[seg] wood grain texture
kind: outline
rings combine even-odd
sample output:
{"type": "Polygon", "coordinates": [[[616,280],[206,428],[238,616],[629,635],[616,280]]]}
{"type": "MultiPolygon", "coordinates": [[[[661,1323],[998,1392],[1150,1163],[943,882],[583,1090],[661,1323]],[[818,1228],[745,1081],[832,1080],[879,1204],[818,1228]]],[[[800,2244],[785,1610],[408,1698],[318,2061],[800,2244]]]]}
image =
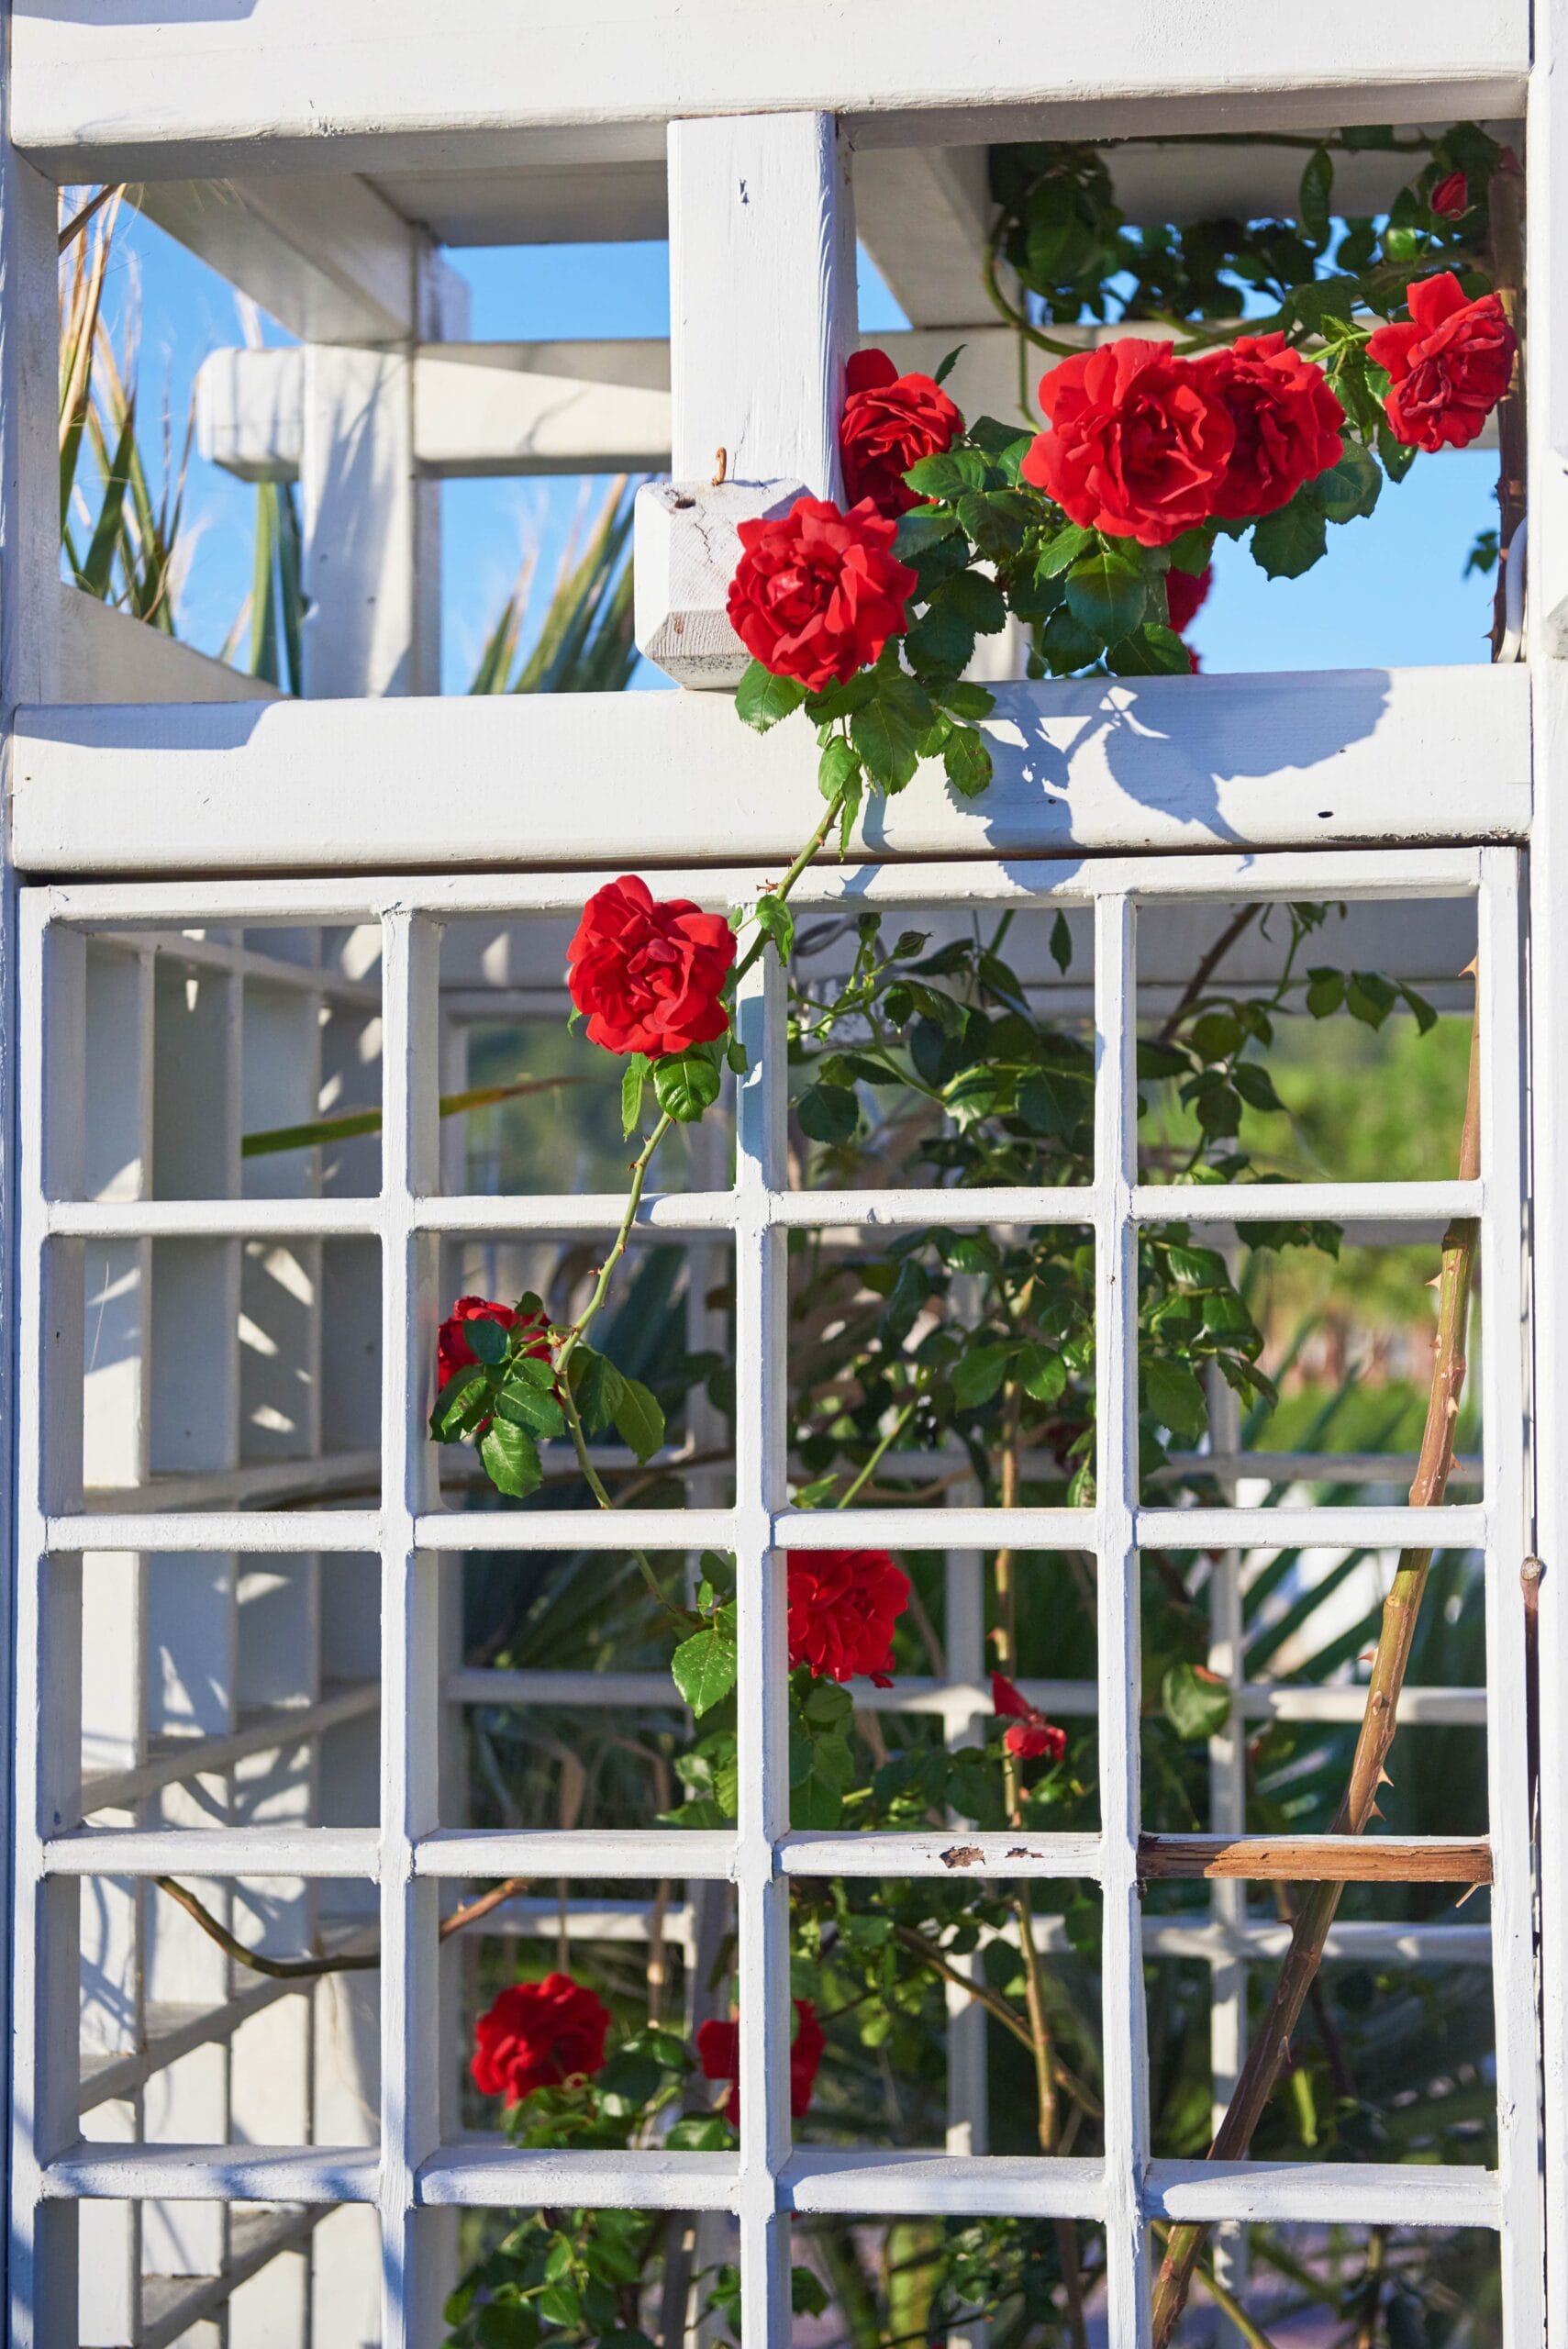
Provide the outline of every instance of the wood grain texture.
{"type": "Polygon", "coordinates": [[[1266,1882],[1351,1882],[1491,1884],[1494,1876],[1490,1842],[1381,1837],[1365,1839],[1349,1836],[1290,1837],[1143,1834],[1138,1842],[1138,1868],[1140,1880],[1241,1879],[1266,1882]]]}

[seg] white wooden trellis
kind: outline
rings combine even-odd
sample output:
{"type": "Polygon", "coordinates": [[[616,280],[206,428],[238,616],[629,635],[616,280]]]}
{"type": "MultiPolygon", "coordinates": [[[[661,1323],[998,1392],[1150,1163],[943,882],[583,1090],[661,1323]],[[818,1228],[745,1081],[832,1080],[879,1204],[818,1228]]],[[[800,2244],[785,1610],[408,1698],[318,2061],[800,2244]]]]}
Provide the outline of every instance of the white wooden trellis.
{"type": "MultiPolygon", "coordinates": [[[[1400,1950],[1472,1962],[1489,1950],[1498,2005],[1499,2170],[1285,2174],[1150,2162],[1139,2043],[1140,1950],[1267,1955],[1277,1928],[1140,1923],[1134,1881],[1139,1543],[1398,1541],[1408,1512],[1166,1511],[1129,1489],[1129,1252],[1137,1219],[1171,1212],[1134,1183],[1127,1110],[1133,910],[1145,896],[1480,892],[1488,1040],[1486,1157],[1478,1202],[1451,1184],[1270,1194],[1269,1212],[1434,1219],[1483,1208],[1489,1330],[1519,1325],[1521,1280],[1515,856],[1474,842],[1530,842],[1539,1424],[1560,1381],[1555,747],[1563,642],[1556,510],[1568,439],[1552,373],[1560,0],[1429,8],[1418,56],[1394,16],[1338,4],[1306,23],[1256,23],[1240,0],[1195,13],[1116,0],[1089,27],[993,0],[988,38],[953,56],[951,26],[869,4],[853,23],[817,7],[818,39],[768,8],[739,32],[728,1],[639,12],[590,50],[551,20],[519,46],[511,10],[468,0],[428,83],[428,24],[412,1],[341,0],[328,49],[301,0],[202,27],[16,0],[0,255],[0,668],[7,714],[14,863],[22,875],[18,1484],[17,2048],[11,2324],[15,2339],[78,2338],[72,2233],[78,2208],[139,2199],[373,2207],[384,2253],[383,2340],[433,2339],[443,2253],[426,2212],[550,2195],[740,2214],[748,2313],[768,2339],[786,2338],[788,2210],[929,2209],[1103,2216],[1111,2247],[1112,2339],[1136,2342],[1145,2328],[1142,2230],[1151,2216],[1387,2218],[1501,2232],[1509,2344],[1540,2338],[1540,2198],[1518,1562],[1533,1539],[1546,1564],[1543,1875],[1548,2158],[1557,2165],[1567,2025],[1557,1865],[1566,1751],[1560,1695],[1565,1610],[1552,1586],[1557,1486],[1527,1486],[1525,1359],[1489,1345],[1485,1484],[1443,1529],[1486,1548],[1490,1675],[1486,1698],[1411,1691],[1407,1717],[1490,1720],[1491,1932],[1400,1932],[1400,1950]],[[753,890],[815,819],[803,746],[756,745],[720,703],[674,696],[584,708],[360,702],[213,712],[234,685],[165,644],[99,650],[55,676],[51,201],[40,172],[72,182],[130,171],[228,180],[257,140],[283,176],[235,184],[231,210],[182,196],[177,180],[151,200],[190,239],[272,283],[309,339],[294,453],[319,526],[314,688],[403,694],[434,674],[428,474],[673,451],[705,471],[720,441],[746,452],[745,472],[828,488],[837,357],[853,338],[844,146],[935,184],[972,240],[974,184],[942,142],[1270,123],[1518,113],[1529,84],[1532,287],[1530,349],[1536,588],[1525,671],[1016,689],[1003,700],[995,796],[958,816],[917,783],[867,846],[873,863],[812,879],[818,902],[1079,902],[1094,909],[1101,1083],[1091,1191],[1051,1196],[1099,1244],[1103,1497],[1088,1534],[1069,1512],[1023,1512],[1012,1538],[1095,1549],[1101,1565],[1101,1682],[1094,1693],[1039,1686],[1045,1701],[1099,1713],[1106,1814],[1100,1837],[1041,1839],[1040,1872],[1097,1877],[1106,1889],[1107,2158],[1099,2164],[787,2153],[781,2071],[791,1872],[887,1874],[876,1839],[789,1837],[776,1752],[783,1669],[776,1546],[828,1538],[786,1508],[780,1421],[781,1235],[792,1224],[858,1219],[866,1197],[782,1190],[778,1004],[760,981],[743,1014],[763,1047],[742,1098],[740,1182],[652,1205],[648,1228],[735,1235],[743,1404],[735,1504],[691,1509],[693,1544],[732,1546],[743,1558],[743,1717],[761,1723],[735,1838],[493,1838],[438,1826],[430,1765],[443,1692],[453,1703],[545,1692],[447,1670],[439,1631],[444,1567],[482,1538],[484,1548],[635,1539],[636,1517],[464,1520],[437,1508],[422,1438],[439,1234],[595,1230],[607,1208],[589,1199],[498,1201],[445,1196],[437,1178],[438,934],[443,918],[577,908],[575,866],[698,863],[681,885],[720,903],[753,890]],[[749,2092],[740,2158],[651,2156],[584,2169],[453,2144],[428,2018],[442,2009],[433,1925],[442,1883],[471,1874],[678,1874],[735,1884],[740,1903],[749,2092]],[[247,1881],[379,1885],[383,1974],[380,2154],[342,2143],[243,2148],[78,2143],[74,1998],[68,1994],[78,1877],[206,1867],[247,1881]],[[231,1597],[247,1570],[382,1558],[380,1825],[78,1829],[76,1737],[54,1642],[72,1638],[70,1560],[116,1553],[216,1561],[231,1597]],[[111,977],[146,991],[154,941],[166,961],[279,921],[380,924],[387,1073],[383,1188],[375,1199],[95,1197],[71,1167],[84,1076],[61,1054],[61,996],[84,935],[134,930],[147,941],[107,949],[111,977]],[[265,1462],[206,1463],[172,1506],[139,1456],[127,1508],[83,1514],[69,1400],[81,1378],[77,1254],[115,1250],[123,1302],[154,1250],[237,1269],[245,1248],[380,1250],[384,1365],[380,1508],[333,1507],[342,1460],[304,1486],[265,1462]],[[553,445],[537,415],[458,413],[461,429],[420,443],[453,314],[398,173],[662,173],[663,117],[729,118],[671,128],[673,408],[587,403],[553,445]],[[521,776],[456,821],[430,777],[487,773],[521,776]],[[374,515],[374,545],[339,591],[333,533],[374,515]],[[230,881],[253,871],[436,875],[390,883],[230,881]],[[1106,858],[1168,848],[1273,852],[1118,864],[1106,858]],[[439,877],[524,857],[537,869],[506,884],[439,877]],[[732,182],[769,191],[760,221],[726,209],[732,182]],[[1451,844],[1340,853],[1344,841],[1451,844]],[[286,1492],[316,1493],[309,1511],[270,1508],[286,1492]]],[[[212,1723],[199,1759],[210,1776],[269,1753],[274,1724],[212,1723]]],[[[1244,1713],[1329,1717],[1336,1693],[1242,1690],[1244,1713]]],[[[913,1698],[957,1724],[976,1662],[913,1698]]],[[[862,1512],[861,1537],[912,1542],[929,1524],[897,1511],[862,1512]]],[[[955,1545],[995,1545],[994,1512],[951,1511],[942,1532],[955,1545]]],[[[139,2045],[104,2051],[132,2110],[150,2067],[139,2045]]],[[[111,1789],[128,1808],[164,1790],[130,1757],[111,1789]]],[[[232,2261],[206,2312],[243,2339],[232,2261]]],[[[1040,1219],[1038,1195],[988,1194],[987,1218],[1040,1219]]],[[[1568,2241],[1555,2247],[1556,2330],[1568,2333],[1568,2241]]],[[[925,1221],[929,1194],[872,1204],[892,1221],[925,1221]]],[[[1383,1950],[1382,1928],[1339,1928],[1338,1947],[1383,1950]]],[[[261,469],[289,470],[286,430],[261,441],[261,469]]],[[[936,1841],[896,1863],[937,1871],[936,1841]]]]}

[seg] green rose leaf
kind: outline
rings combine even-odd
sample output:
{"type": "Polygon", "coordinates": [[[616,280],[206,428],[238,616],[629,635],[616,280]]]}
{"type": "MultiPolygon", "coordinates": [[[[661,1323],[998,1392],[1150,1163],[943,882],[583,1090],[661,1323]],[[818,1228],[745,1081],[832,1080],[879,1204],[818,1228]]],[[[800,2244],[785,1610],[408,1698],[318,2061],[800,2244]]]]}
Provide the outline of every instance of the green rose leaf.
{"type": "Polygon", "coordinates": [[[844,737],[834,735],[822,749],[818,768],[818,786],[824,798],[832,804],[853,789],[858,793],[861,774],[861,762],[857,753],[844,737]]]}
{"type": "Polygon", "coordinates": [[[1074,562],[1066,575],[1066,604],[1071,616],[1102,645],[1115,644],[1130,636],[1143,618],[1147,602],[1147,582],[1141,569],[1102,547],[1074,562]]]}
{"type": "Polygon", "coordinates": [[[961,448],[917,461],[903,476],[907,485],[924,497],[954,501],[967,492],[983,490],[994,473],[989,460],[982,451],[961,448]]]}
{"type": "Polygon", "coordinates": [[[438,1442],[455,1442],[465,1432],[482,1400],[480,1391],[485,1386],[484,1366],[478,1363],[462,1367],[440,1389],[429,1419],[429,1431],[438,1442]]]}
{"type": "Polygon", "coordinates": [[[1254,559],[1270,578],[1296,578],[1313,566],[1327,551],[1326,526],[1323,509],[1298,495],[1291,503],[1255,524],[1251,547],[1254,559]]]}
{"type": "Polygon", "coordinates": [[[1142,1372],[1143,1404],[1146,1409],[1179,1441],[1195,1442],[1204,1434],[1207,1422],[1207,1400],[1202,1386],[1191,1367],[1165,1357],[1151,1357],[1144,1361],[1142,1372]]]}
{"type": "Polygon", "coordinates": [[[719,1064],[710,1047],[695,1046],[682,1053],[662,1057],[653,1063],[654,1089],[662,1109],[678,1122],[696,1122],[718,1097],[721,1082],[719,1064]]]}
{"type": "Polygon", "coordinates": [[[922,741],[935,722],[936,713],[929,696],[915,679],[891,665],[873,672],[873,693],[850,719],[852,742],[872,782],[891,794],[903,788],[911,780],[919,760],[922,741]]]}
{"type": "Polygon", "coordinates": [[[1065,975],[1072,962],[1072,945],[1070,930],[1064,913],[1059,910],[1054,918],[1050,935],[1049,947],[1052,958],[1061,973],[1065,975]]]}
{"type": "Polygon", "coordinates": [[[525,1497],[539,1487],[543,1478],[536,1443],[529,1433],[510,1418],[497,1415],[479,1440],[479,1454],[484,1469],[498,1491],[514,1497],[525,1497]]]}
{"type": "Polygon", "coordinates": [[[1345,440],[1341,458],[1307,485],[1306,494],[1331,523],[1340,524],[1372,515],[1381,492],[1383,474],[1373,457],[1354,440],[1345,440]]]}
{"type": "Polygon", "coordinates": [[[969,726],[955,726],[943,747],[942,757],[948,782],[964,798],[973,798],[984,792],[993,776],[993,755],[984,738],[969,726]]]}
{"type": "Polygon", "coordinates": [[[623,1375],[613,1406],[613,1421],[622,1440],[635,1454],[640,1466],[663,1444],[665,1434],[664,1414],[655,1397],[645,1385],[623,1375]]]}
{"type": "Polygon", "coordinates": [[[1211,1672],[1188,1661],[1171,1665],[1162,1680],[1162,1707],[1168,1720],[1184,1740],[1210,1739],[1223,1730],[1230,1715],[1229,1689],[1211,1672]]]}
{"type": "Polygon", "coordinates": [[[852,1140],[861,1123],[859,1104],[852,1089],[817,1083],[806,1089],[795,1108],[800,1129],[812,1140],[828,1145],[844,1145],[852,1140]]]}
{"type": "Polygon", "coordinates": [[[565,1433],[565,1419],[555,1395],[525,1379],[508,1379],[496,1399],[496,1416],[539,1438],[550,1439],[565,1433]]]}
{"type": "Polygon", "coordinates": [[[487,1367],[497,1367],[506,1355],[508,1339],[506,1330],[488,1317],[478,1317],[462,1324],[462,1333],[480,1364],[487,1367]]]}
{"type": "Polygon", "coordinates": [[[698,1719],[725,1698],[735,1685],[738,1670],[738,1647],[733,1629],[726,1630],[718,1620],[698,1631],[677,1647],[672,1661],[672,1670],[677,1689],[698,1719]]]}
{"type": "Polygon", "coordinates": [[[569,1375],[575,1403],[586,1434],[593,1436],[600,1434],[612,1424],[624,1382],[618,1370],[605,1357],[584,1344],[580,1344],[571,1358],[569,1375]]]}
{"type": "Polygon", "coordinates": [[[638,1052],[629,1058],[623,1072],[621,1094],[621,1109],[623,1138],[629,1140],[638,1129],[640,1119],[644,1087],[651,1065],[648,1056],[638,1052]]]}
{"type": "Polygon", "coordinates": [[[742,675],[736,692],[737,715],[760,732],[765,732],[797,708],[806,697],[806,689],[795,680],[773,674],[753,657],[742,675]]]}
{"type": "Polygon", "coordinates": [[[1306,997],[1307,1008],[1312,1018],[1319,1019],[1329,1016],[1339,1009],[1345,997],[1345,975],[1340,969],[1323,966],[1309,971],[1306,997]]]}
{"type": "Polygon", "coordinates": [[[1181,637],[1163,622],[1152,621],[1141,626],[1133,634],[1110,647],[1106,657],[1115,674],[1126,675],[1191,674],[1190,651],[1181,637]]]}
{"type": "Polygon", "coordinates": [[[1058,1399],[1065,1389],[1067,1372],[1062,1357],[1040,1344],[1029,1341],[1020,1349],[1018,1359],[1019,1373],[1026,1391],[1034,1400],[1049,1405],[1058,1399]]]}
{"type": "Polygon", "coordinates": [[[962,1409],[980,1408],[995,1396],[1001,1385],[1012,1349],[1006,1346],[992,1345],[973,1348],[951,1368],[951,1380],[955,1399],[962,1409]]]}
{"type": "Polygon", "coordinates": [[[760,930],[773,941],[781,960],[787,963],[793,951],[795,933],[794,917],[787,902],[775,895],[764,893],[759,899],[754,910],[754,918],[760,930]]]}

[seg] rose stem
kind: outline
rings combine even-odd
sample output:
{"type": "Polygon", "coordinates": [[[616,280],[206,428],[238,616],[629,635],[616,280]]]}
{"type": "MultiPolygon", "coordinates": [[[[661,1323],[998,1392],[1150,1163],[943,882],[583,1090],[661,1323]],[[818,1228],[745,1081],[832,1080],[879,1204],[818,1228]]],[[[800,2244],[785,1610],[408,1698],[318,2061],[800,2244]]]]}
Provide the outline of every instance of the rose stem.
{"type": "MultiPolygon", "coordinates": [[[[1264,2022],[1255,2039],[1208,2156],[1212,2160],[1244,2159],[1278,2078],[1291,2038],[1318,1968],[1343,1887],[1337,1882],[1304,1886],[1289,1945],[1264,2022]]],[[[1349,1782],[1329,1832],[1362,1835],[1373,1815],[1397,1725],[1397,1707],[1433,1553],[1430,1548],[1403,1550],[1385,1608],[1349,1782]]],[[[1437,1336],[1425,1430],[1409,1497],[1411,1507],[1434,1507],[1443,1497],[1453,1457],[1456,1424],[1466,1371],[1465,1345],[1478,1231],[1474,1219],[1451,1222],[1442,1241],[1437,1336]]],[[[1173,2228],[1154,2293],[1153,2349],[1166,2349],[1184,2308],[1207,2232],[1205,2224],[1190,2222],[1173,2228]]],[[[1466,1104],[1459,1155],[1459,1179],[1472,1183],[1479,1176],[1479,1001],[1473,1013],[1466,1104]]]]}

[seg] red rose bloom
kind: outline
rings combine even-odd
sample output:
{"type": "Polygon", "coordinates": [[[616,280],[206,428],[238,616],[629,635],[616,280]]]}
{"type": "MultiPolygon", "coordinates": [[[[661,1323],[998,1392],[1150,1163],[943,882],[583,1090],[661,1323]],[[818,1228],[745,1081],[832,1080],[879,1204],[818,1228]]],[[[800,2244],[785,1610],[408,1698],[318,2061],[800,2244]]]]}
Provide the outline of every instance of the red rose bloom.
{"type": "MultiPolygon", "coordinates": [[[[796,2022],[790,2054],[791,2115],[797,2120],[807,2112],[826,2040],[813,2002],[798,1998],[794,2001],[796,2022]]],[[[700,2025],[695,2035],[699,2062],[705,2078],[732,2082],[722,2109],[728,2120],[738,2128],[740,2120],[739,2023],[711,2020],[700,2025]]]]}
{"type": "Polygon", "coordinates": [[[1010,1723],[1003,1741],[1007,1751],[1018,1758],[1049,1757],[1053,1763],[1064,1758],[1067,1744],[1065,1731],[1045,1720],[1008,1678],[998,1673],[992,1674],[993,1711],[999,1718],[1009,1718],[1010,1723]]]}
{"type": "MultiPolygon", "coordinates": [[[[440,1326],[438,1343],[438,1389],[443,1388],[459,1371],[479,1361],[464,1332],[464,1325],[476,1320],[489,1320],[508,1333],[517,1319],[513,1308],[472,1295],[459,1298],[440,1326]]],[[[532,1353],[541,1350],[531,1346],[528,1349],[532,1353]]]]}
{"type": "Polygon", "coordinates": [[[1277,334],[1247,337],[1195,362],[1195,370],[1229,413],[1235,437],[1229,464],[1212,494],[1208,512],[1222,519],[1240,520],[1272,512],[1288,502],[1301,485],[1340,461],[1344,411],[1319,367],[1302,358],[1277,334]]]}
{"type": "Polygon", "coordinates": [[[475,2051],[471,2066],[472,2078],[483,2094],[501,2094],[508,2105],[516,2105],[539,2088],[561,2085],[576,2076],[595,2074],[603,2067],[610,2011],[593,1991],[553,1971],[542,1982],[517,1984],[505,1989],[475,2026],[475,2051]]]}
{"type": "Polygon", "coordinates": [[[1207,601],[1212,583],[1212,565],[1206,565],[1200,573],[1193,573],[1173,566],[1165,575],[1166,597],[1170,628],[1179,634],[1184,633],[1207,601]]]}
{"type": "Polygon", "coordinates": [[[737,952],[734,935],[723,917],[703,913],[690,900],[656,901],[641,878],[625,874],[591,896],[568,951],[568,985],[574,1006],[588,1016],[588,1039],[618,1054],[673,1055],[722,1035],[729,1024],[721,992],[737,952]]]}
{"type": "Polygon", "coordinates": [[[1427,450],[1465,446],[1474,440],[1508,384],[1518,341],[1495,293],[1467,300],[1454,273],[1446,272],[1408,287],[1409,321],[1381,326],[1368,339],[1368,356],[1389,373],[1393,384],[1385,405],[1389,425],[1397,441],[1427,450]]]}
{"type": "Polygon", "coordinates": [[[839,432],[846,493],[851,503],[868,497],[880,514],[895,518],[922,501],[902,477],[920,459],[946,451],[964,428],[962,415],[931,378],[918,373],[899,376],[885,353],[873,349],[851,356],[847,368],[847,395],[839,432]]]}
{"type": "Polygon", "coordinates": [[[1429,199],[1431,212],[1440,218],[1453,218],[1462,216],[1469,207],[1470,202],[1466,174],[1463,171],[1456,169],[1435,184],[1429,199]]]}
{"type": "Polygon", "coordinates": [[[790,1666],[806,1665],[815,1676],[847,1682],[857,1675],[868,1675],[880,1686],[889,1686],[894,1625],[909,1602],[908,1576],[884,1552],[824,1550],[790,1553],[787,1569],[787,1620],[790,1666]]]}
{"type": "Polygon", "coordinates": [[[1173,359],[1170,343],[1126,338],[1065,361],[1040,378],[1039,403],[1051,429],[1037,436],[1022,465],[1023,477],[1056,501],[1074,524],[1147,545],[1164,545],[1211,516],[1233,449],[1234,429],[1229,414],[1198,368],[1173,359]]]}
{"type": "Polygon", "coordinates": [[[773,674],[792,678],[815,693],[875,662],[887,641],[905,629],[906,602],[917,585],[916,574],[891,553],[896,524],[878,514],[871,499],[863,498],[845,514],[830,501],[802,496],[783,518],[743,521],[738,527],[743,551],[728,592],[728,615],[749,651],[773,674]]]}

